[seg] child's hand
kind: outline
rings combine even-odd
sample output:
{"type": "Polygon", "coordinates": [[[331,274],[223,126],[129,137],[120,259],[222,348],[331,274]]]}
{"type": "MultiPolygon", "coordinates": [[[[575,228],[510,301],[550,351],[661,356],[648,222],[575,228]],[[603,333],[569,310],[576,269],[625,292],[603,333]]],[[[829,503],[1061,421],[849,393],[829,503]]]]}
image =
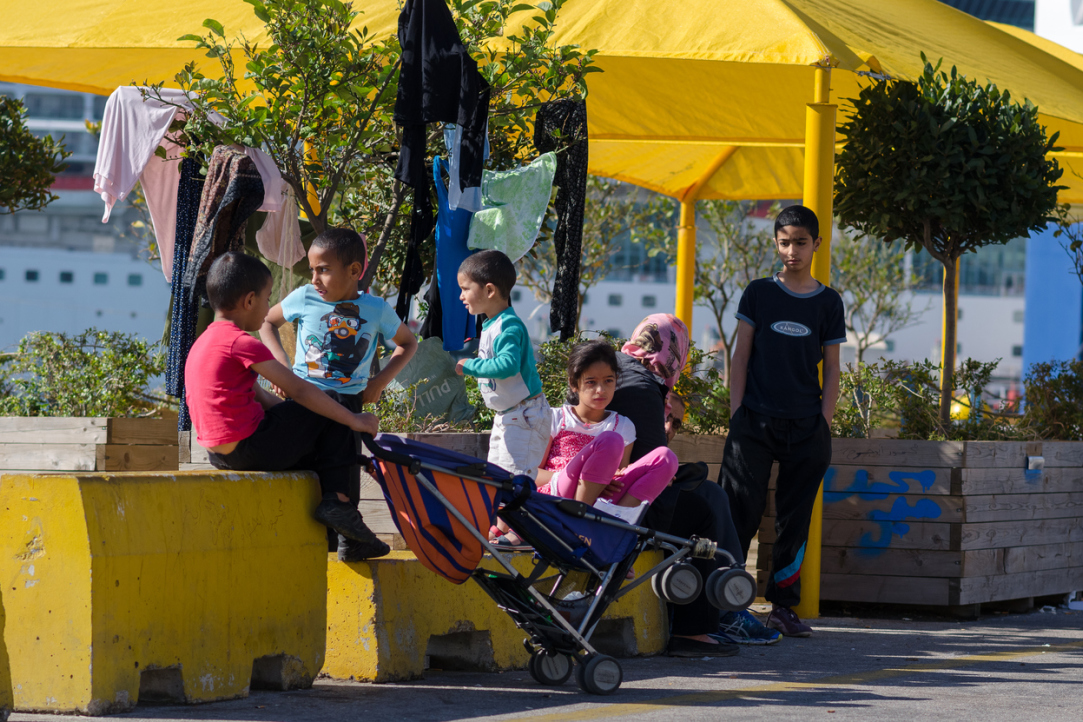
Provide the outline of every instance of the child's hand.
{"type": "Polygon", "coordinates": [[[270,387],[272,392],[276,395],[283,399],[288,399],[289,397],[287,393],[282,389],[276,385],[271,382],[270,387]]]}
{"type": "Polygon", "coordinates": [[[600,496],[607,498],[618,498],[623,492],[623,488],[624,486],[622,478],[624,471],[623,467],[617,471],[613,478],[605,488],[600,496]]]}
{"type": "Polygon", "coordinates": [[[363,404],[377,403],[382,395],[383,387],[373,383],[370,381],[362,391],[361,394],[361,400],[363,404]]]}
{"type": "Polygon", "coordinates": [[[374,436],[379,432],[379,419],[374,414],[366,412],[354,413],[354,423],[349,424],[351,429],[358,432],[370,434],[374,436]]]}
{"type": "Polygon", "coordinates": [[[468,359],[461,359],[457,362],[455,370],[459,376],[464,376],[464,366],[467,360],[468,359]]]}

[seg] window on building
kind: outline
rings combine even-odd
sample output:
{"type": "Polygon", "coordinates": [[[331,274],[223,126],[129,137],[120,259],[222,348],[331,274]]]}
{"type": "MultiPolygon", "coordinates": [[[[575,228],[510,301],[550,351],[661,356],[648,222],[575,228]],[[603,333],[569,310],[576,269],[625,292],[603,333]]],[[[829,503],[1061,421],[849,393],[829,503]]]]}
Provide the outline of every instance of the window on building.
{"type": "Polygon", "coordinates": [[[2,268],[0,268],[0,281],[4,280],[5,276],[5,270],[2,268]]]}
{"type": "Polygon", "coordinates": [[[39,270],[26,270],[25,275],[25,280],[28,282],[37,282],[39,279],[39,270]]]}
{"type": "Polygon", "coordinates": [[[608,294],[608,305],[610,306],[617,307],[622,306],[623,301],[622,294],[608,294]]]}
{"type": "Polygon", "coordinates": [[[963,309],[958,307],[957,312],[957,320],[962,320],[963,316],[963,309]]]}
{"type": "Polygon", "coordinates": [[[886,352],[891,353],[895,351],[895,341],[891,339],[885,340],[886,352]]]}
{"type": "Polygon", "coordinates": [[[1013,322],[1018,323],[1025,323],[1025,310],[1017,310],[1013,312],[1013,322]]]}
{"type": "Polygon", "coordinates": [[[583,305],[586,305],[588,302],[588,295],[587,293],[583,293],[581,297],[583,305]]]}
{"type": "Polygon", "coordinates": [[[143,278],[142,274],[129,274],[127,278],[127,284],[134,287],[141,286],[143,282],[143,278]]]}
{"type": "Polygon", "coordinates": [[[1012,357],[1022,357],[1023,353],[1023,345],[1012,345],[1012,357]]]}
{"type": "Polygon", "coordinates": [[[643,295],[641,302],[643,307],[648,308],[652,308],[656,307],[657,303],[657,297],[654,295],[643,295]]]}
{"type": "Polygon", "coordinates": [[[511,299],[512,303],[521,301],[522,294],[520,290],[516,289],[511,292],[511,299]]]}
{"type": "Polygon", "coordinates": [[[23,100],[28,112],[28,117],[35,118],[66,119],[81,120],[84,116],[84,103],[83,96],[78,94],[42,93],[25,93],[23,100]]]}
{"type": "Polygon", "coordinates": [[[610,336],[614,338],[618,338],[622,337],[621,329],[616,328],[611,328],[606,330],[606,333],[610,336]]]}
{"type": "Polygon", "coordinates": [[[73,283],[74,278],[74,274],[70,271],[61,271],[59,275],[59,279],[60,283],[69,284],[73,283]]]}
{"type": "Polygon", "coordinates": [[[108,274],[103,272],[98,272],[93,275],[93,283],[96,285],[106,285],[108,282],[108,274]]]}

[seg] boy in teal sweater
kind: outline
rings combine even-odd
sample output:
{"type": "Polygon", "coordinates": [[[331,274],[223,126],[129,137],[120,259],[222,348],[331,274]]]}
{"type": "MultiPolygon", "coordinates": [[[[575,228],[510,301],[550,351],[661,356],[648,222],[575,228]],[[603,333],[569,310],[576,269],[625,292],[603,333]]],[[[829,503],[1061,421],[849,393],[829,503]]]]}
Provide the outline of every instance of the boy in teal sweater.
{"type": "Polygon", "coordinates": [[[456,373],[478,377],[480,390],[486,405],[496,411],[490,439],[488,461],[516,474],[525,474],[535,479],[549,442],[551,412],[544,394],[526,327],[510,306],[510,294],[516,280],[516,272],[510,259],[500,251],[484,250],[470,256],[461,264],[458,274],[460,297],[470,314],[487,316],[480,336],[479,358],[459,360],[456,373]]]}

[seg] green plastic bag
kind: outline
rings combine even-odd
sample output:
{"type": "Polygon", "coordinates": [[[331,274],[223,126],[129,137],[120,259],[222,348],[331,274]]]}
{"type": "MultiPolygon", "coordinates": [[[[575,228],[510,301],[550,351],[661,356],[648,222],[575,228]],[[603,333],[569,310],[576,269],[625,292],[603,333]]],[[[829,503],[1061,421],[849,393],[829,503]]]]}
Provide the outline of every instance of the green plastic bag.
{"type": "Polygon", "coordinates": [[[414,408],[418,418],[429,416],[451,422],[469,421],[474,415],[474,407],[468,402],[464,379],[455,372],[456,360],[442,348],[442,339],[434,337],[420,341],[417,351],[410,361],[390,384],[390,388],[397,390],[407,389],[414,385],[414,408]]]}

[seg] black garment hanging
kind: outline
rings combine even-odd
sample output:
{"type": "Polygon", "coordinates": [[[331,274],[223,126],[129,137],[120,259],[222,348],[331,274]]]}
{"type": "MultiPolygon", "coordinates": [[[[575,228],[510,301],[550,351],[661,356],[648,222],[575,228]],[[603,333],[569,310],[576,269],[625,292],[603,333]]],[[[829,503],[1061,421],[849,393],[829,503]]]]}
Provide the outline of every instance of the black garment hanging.
{"type": "Polygon", "coordinates": [[[405,320],[408,314],[410,298],[418,292],[425,280],[420,255],[422,245],[434,229],[434,222],[429,179],[432,171],[425,166],[426,124],[436,122],[455,123],[463,128],[460,155],[460,183],[463,188],[480,186],[484,155],[490,88],[459,38],[455,23],[445,0],[407,0],[399,18],[398,35],[402,50],[400,74],[394,116],[396,123],[402,127],[402,139],[395,177],[414,189],[410,235],[396,309],[399,316],[405,320]]]}
{"type": "Polygon", "coordinates": [[[429,288],[425,296],[425,301],[427,305],[427,313],[420,330],[421,339],[435,337],[443,339],[443,311],[436,268],[434,268],[429,288]]]}
{"type": "Polygon", "coordinates": [[[559,331],[561,340],[566,340],[574,334],[578,318],[578,287],[580,274],[588,153],[586,104],[580,100],[558,100],[544,104],[536,114],[534,144],[539,154],[557,150],[558,140],[551,134],[558,129],[562,137],[574,141],[567,149],[557,154],[558,161],[554,183],[558,188],[555,203],[557,222],[554,238],[557,266],[552,292],[550,327],[553,332],[559,331]]]}

